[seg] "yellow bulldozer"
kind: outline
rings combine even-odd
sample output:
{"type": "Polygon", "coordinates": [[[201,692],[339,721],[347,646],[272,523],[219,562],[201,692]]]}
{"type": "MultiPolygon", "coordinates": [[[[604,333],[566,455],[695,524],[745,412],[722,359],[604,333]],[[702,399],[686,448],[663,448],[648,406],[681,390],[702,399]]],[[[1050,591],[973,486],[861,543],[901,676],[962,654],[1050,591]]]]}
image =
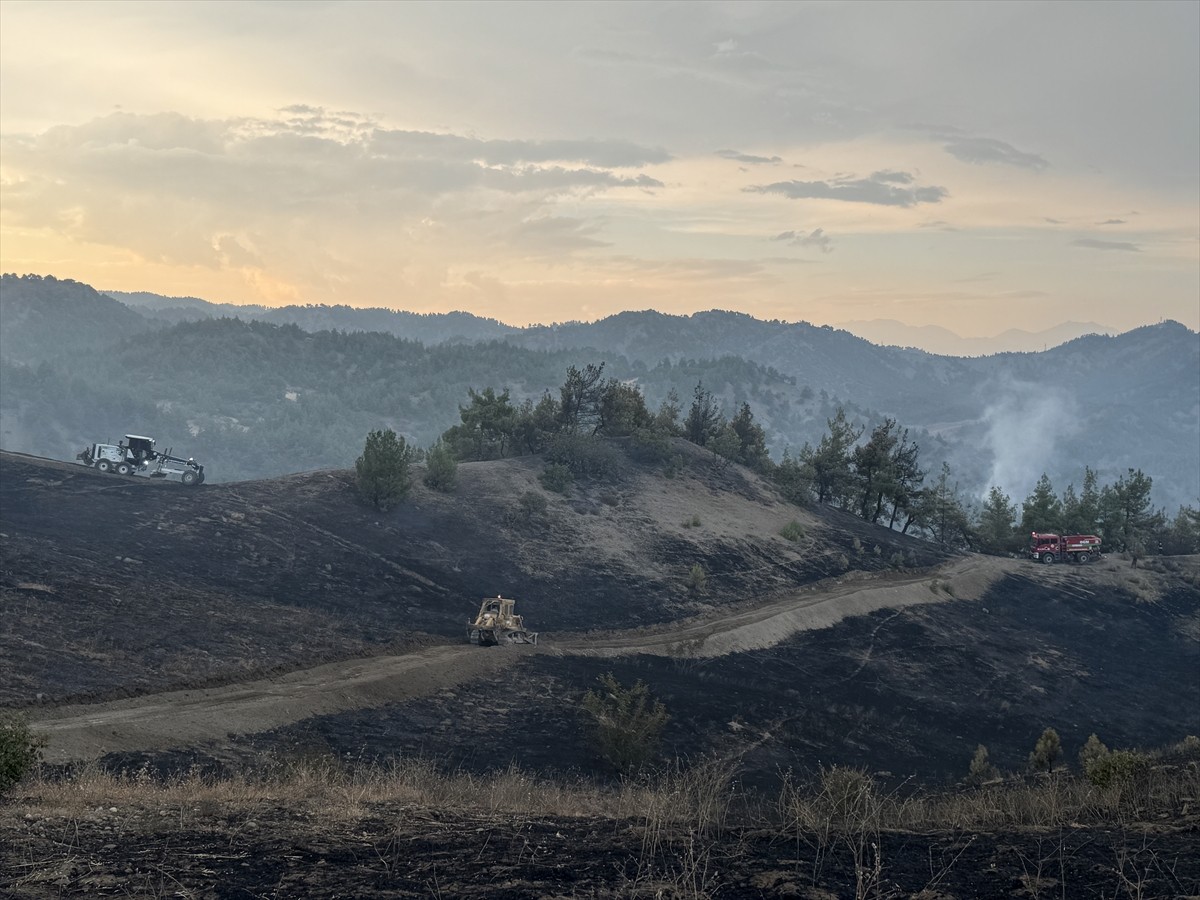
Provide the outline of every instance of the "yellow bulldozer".
{"type": "Polygon", "coordinates": [[[483,598],[478,616],[467,624],[467,638],[469,643],[481,646],[492,646],[502,644],[537,644],[538,634],[525,629],[522,616],[514,613],[515,600],[499,596],[483,598]]]}

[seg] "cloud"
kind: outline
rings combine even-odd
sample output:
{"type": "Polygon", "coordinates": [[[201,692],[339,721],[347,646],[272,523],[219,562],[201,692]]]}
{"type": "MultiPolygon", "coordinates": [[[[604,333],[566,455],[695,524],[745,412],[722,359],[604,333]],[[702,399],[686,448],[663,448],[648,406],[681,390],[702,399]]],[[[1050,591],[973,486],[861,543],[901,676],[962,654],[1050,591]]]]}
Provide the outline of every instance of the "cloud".
{"type": "Polygon", "coordinates": [[[1059,225],[1065,224],[1065,221],[1050,217],[1043,217],[1043,221],[1050,224],[1059,225]]]}
{"type": "Polygon", "coordinates": [[[823,253],[829,253],[833,251],[832,238],[821,228],[817,228],[808,233],[792,231],[786,231],[772,238],[771,241],[786,241],[790,246],[809,247],[816,247],[823,253]]]}
{"type": "Polygon", "coordinates": [[[753,155],[742,153],[738,151],[728,149],[716,151],[716,155],[728,159],[749,164],[777,164],[783,161],[778,156],[766,157],[753,155]]]}
{"type": "Polygon", "coordinates": [[[1095,223],[1102,226],[1126,224],[1126,220],[1115,218],[1111,218],[1100,222],[1095,223]]]}
{"type": "Polygon", "coordinates": [[[667,158],[666,153],[617,140],[489,140],[459,135],[382,129],[367,116],[297,104],[280,111],[276,118],[196,119],[173,113],[150,115],[115,113],[75,126],[58,126],[33,136],[5,136],[0,141],[6,171],[5,216],[16,227],[47,229],[77,243],[124,248],[145,261],[213,270],[290,269],[302,283],[324,285],[351,278],[361,259],[377,253],[412,258],[404,277],[439,279],[442,261],[467,256],[476,265],[507,258],[567,260],[572,254],[604,246],[586,213],[576,219],[556,217],[554,207],[566,197],[577,207],[610,190],[657,191],[664,183],[634,166],[601,165],[667,158]]]}
{"type": "Polygon", "coordinates": [[[1105,251],[1141,252],[1141,248],[1136,244],[1129,242],[1110,241],[1095,239],[1078,239],[1071,242],[1072,246],[1105,251]]]}
{"type": "Polygon", "coordinates": [[[938,203],[949,193],[941,186],[915,187],[913,176],[909,173],[890,170],[874,172],[869,178],[837,178],[825,181],[789,181],[743,188],[745,192],[780,194],[791,199],[827,199],[907,208],[922,203],[938,203]]]}
{"type": "Polygon", "coordinates": [[[996,139],[980,137],[962,137],[956,136],[948,138],[944,148],[949,154],[962,161],[979,165],[994,163],[1008,165],[1036,170],[1042,170],[1048,167],[1049,163],[1039,155],[1018,150],[1008,143],[996,139]]]}
{"type": "Polygon", "coordinates": [[[532,256],[561,258],[564,253],[581,250],[609,247],[612,243],[595,238],[599,230],[598,225],[579,218],[560,216],[539,216],[519,223],[511,229],[507,237],[510,245],[532,256]]]}
{"type": "Polygon", "coordinates": [[[608,140],[486,140],[442,133],[379,129],[373,134],[372,145],[390,153],[447,156],[465,160],[477,160],[487,165],[515,165],[525,163],[578,162],[591,166],[608,168],[641,166],[669,162],[672,157],[663,149],[646,147],[625,141],[608,140]]]}

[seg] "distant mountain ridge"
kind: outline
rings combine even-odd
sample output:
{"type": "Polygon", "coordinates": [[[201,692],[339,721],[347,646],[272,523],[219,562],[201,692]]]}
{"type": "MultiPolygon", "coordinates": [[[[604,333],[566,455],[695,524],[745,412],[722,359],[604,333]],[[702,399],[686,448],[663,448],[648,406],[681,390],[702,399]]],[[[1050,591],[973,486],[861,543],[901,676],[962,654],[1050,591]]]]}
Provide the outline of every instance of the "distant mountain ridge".
{"type": "Polygon", "coordinates": [[[218,304],[192,297],[168,297],[142,292],[106,291],[108,295],[141,311],[147,318],[172,323],[219,317],[234,317],[277,324],[295,324],[307,331],[331,330],[381,332],[424,343],[491,340],[500,338],[520,330],[495,320],[460,311],[424,314],[376,307],[364,308],[341,305],[292,305],[281,307],[250,305],[218,304]]]}
{"type": "MultiPolygon", "coordinates": [[[[1172,321],[1113,336],[1085,335],[1043,352],[1009,353],[967,359],[875,344],[843,330],[800,322],[763,321],[741,313],[710,311],[684,316],[649,311],[623,312],[600,321],[517,328],[466,313],[421,314],[336,307],[239,308],[191,298],[127,295],[130,306],[75,282],[5,275],[0,285],[4,366],[52,364],[42,375],[8,369],[0,393],[5,421],[0,438],[8,449],[25,450],[40,432],[47,447],[73,431],[69,423],[125,396],[124,416],[170,416],[198,435],[279,429],[312,451],[301,459],[270,447],[238,459],[258,474],[291,471],[297,466],[344,465],[353,459],[350,434],[384,420],[423,445],[455,419],[468,387],[511,387],[518,399],[556,388],[567,365],[608,360],[611,375],[639,383],[653,404],[674,387],[686,407],[696,380],[715,392],[728,411],[748,401],[766,428],[774,453],[818,440],[833,409],[839,402],[867,427],[890,415],[913,431],[927,469],[949,460],[965,491],[978,494],[997,483],[1020,501],[1044,471],[1060,490],[1081,479],[1086,464],[1111,481],[1133,465],[1152,474],[1159,503],[1196,503],[1200,489],[1200,335],[1172,321]],[[87,395],[90,406],[59,419],[38,414],[37,391],[49,391],[68,405],[87,395]],[[209,326],[234,314],[265,326],[250,331],[209,326]],[[303,431],[334,429],[316,445],[303,431]],[[345,339],[384,332],[392,342],[345,339]]],[[[122,420],[106,428],[132,428],[122,420]]]]}
{"type": "Polygon", "coordinates": [[[844,322],[837,326],[878,345],[920,349],[940,355],[961,356],[978,356],[1009,352],[1037,352],[1047,350],[1079,337],[1090,334],[1116,334],[1117,330],[1092,322],[1067,322],[1037,332],[1013,328],[991,337],[963,337],[948,329],[935,325],[913,326],[894,320],[876,319],[844,322]]]}

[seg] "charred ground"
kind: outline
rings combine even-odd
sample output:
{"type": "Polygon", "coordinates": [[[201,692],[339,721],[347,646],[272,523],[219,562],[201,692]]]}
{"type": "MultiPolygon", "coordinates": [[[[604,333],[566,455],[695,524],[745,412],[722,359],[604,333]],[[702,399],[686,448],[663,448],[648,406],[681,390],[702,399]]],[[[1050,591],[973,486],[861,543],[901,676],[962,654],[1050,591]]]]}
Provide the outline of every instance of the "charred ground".
{"type": "Polygon", "coordinates": [[[198,488],[95,473],[81,466],[4,453],[0,455],[0,531],[4,536],[0,599],[7,612],[0,633],[6,677],[0,683],[0,703],[60,702],[218,683],[401,646],[458,640],[481,595],[515,594],[528,621],[545,632],[621,630],[729,607],[861,568],[885,570],[896,553],[911,567],[930,566],[946,557],[924,543],[866,527],[852,517],[834,513],[821,521],[780,500],[757,479],[733,467],[720,469],[698,452],[687,472],[668,480],[631,465],[624,479],[562,497],[540,489],[536,462],[526,459],[461,465],[458,493],[450,497],[415,486],[409,501],[385,515],[364,507],[353,494],[351,472],[333,471],[198,488]],[[546,513],[525,515],[518,499],[529,491],[548,499],[546,513]],[[703,565],[709,580],[703,595],[689,591],[686,578],[693,564],[703,565]],[[808,536],[797,544],[777,536],[780,528],[794,519],[806,524],[808,536]]]}
{"type": "MultiPolygon", "coordinates": [[[[24,708],[45,729],[93,719],[119,750],[81,730],[59,748],[59,761],[100,759],[109,770],[236,771],[263,759],[334,758],[384,762],[416,758],[485,779],[514,765],[540,776],[607,780],[576,706],[601,673],[647,682],[672,713],[665,736],[668,757],[729,759],[746,790],[775,791],[789,770],[799,776],[830,764],[862,766],[889,783],[943,784],[961,777],[976,745],[984,742],[1001,767],[1018,769],[1044,726],[1058,728],[1069,760],[1092,731],[1114,746],[1158,746],[1200,731],[1200,559],[1154,560],[1143,570],[1116,559],[1084,568],[942,554],[935,548],[832,511],[807,512],[786,503],[754,477],[698,451],[672,480],[632,464],[616,483],[580,487],[568,498],[541,491],[533,459],[462,465],[458,493],[448,496],[418,488],[398,510],[379,515],[355,500],[349,472],[334,471],[199,488],[99,475],[80,466],[0,453],[0,707],[24,708]],[[512,594],[543,641],[537,649],[463,647],[463,625],[483,594],[512,594]],[[280,724],[230,727],[232,702],[296,702],[306,691],[323,697],[280,724]],[[186,704],[211,711],[171,737],[169,711],[186,704]],[[147,739],[128,722],[161,707],[167,730],[147,739]],[[519,499],[531,491],[547,498],[546,512],[529,514],[519,499]],[[688,589],[687,574],[698,563],[709,577],[703,593],[688,589]],[[793,520],[804,530],[798,543],[778,535],[793,520]]],[[[315,810],[259,800],[248,806],[189,809],[169,828],[157,806],[63,814],[41,809],[3,822],[14,876],[0,885],[30,897],[184,889],[202,895],[345,896],[629,896],[680,893],[689,832],[669,829],[647,850],[646,833],[623,819],[491,814],[383,803],[332,826],[315,810]]],[[[1083,897],[1120,882],[1118,859],[1141,866],[1143,885],[1182,895],[1200,889],[1188,858],[1196,829],[1194,804],[1163,813],[1169,822],[986,833],[890,833],[881,837],[895,891],[915,894],[935,881],[941,897],[1035,895],[1039,889],[1083,897]]],[[[853,860],[794,836],[742,827],[705,846],[705,892],[715,896],[840,896],[854,893],[853,860]]]]}

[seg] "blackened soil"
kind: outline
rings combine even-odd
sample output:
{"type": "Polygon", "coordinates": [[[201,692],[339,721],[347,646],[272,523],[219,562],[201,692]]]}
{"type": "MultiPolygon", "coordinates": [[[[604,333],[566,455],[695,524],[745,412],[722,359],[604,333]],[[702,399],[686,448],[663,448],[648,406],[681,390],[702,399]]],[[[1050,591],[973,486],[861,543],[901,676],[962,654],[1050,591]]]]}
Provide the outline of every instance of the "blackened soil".
{"type": "Polygon", "coordinates": [[[631,465],[613,484],[581,484],[569,498],[546,494],[536,480],[541,462],[532,458],[462,465],[458,491],[451,497],[426,490],[418,480],[405,503],[383,514],[357,501],[349,471],[318,472],[260,481],[187,488],[177,483],[101,474],[82,466],[0,452],[0,706],[87,700],[233,682],[328,661],[460,638],[482,595],[515,595],[528,622],[538,630],[564,632],[637,627],[702,613],[722,604],[752,601],[855,568],[930,566],[946,557],[928,545],[869,525],[833,510],[817,518],[783,502],[763,483],[734,467],[714,469],[710,455],[681,445],[691,462],[681,475],[669,480],[631,465]],[[705,568],[710,586],[704,596],[690,594],[686,578],[695,563],[705,568]],[[807,536],[800,544],[783,540],[777,531],[792,518],[803,521],[807,536]],[[524,514],[518,498],[531,492],[548,500],[545,513],[524,514]],[[695,528],[680,525],[693,514],[703,522],[695,528]]]}
{"type": "MultiPolygon", "coordinates": [[[[236,740],[230,754],[244,764],[261,754],[326,753],[371,760],[420,755],[452,768],[484,773],[513,766],[546,774],[604,773],[579,699],[608,671],[625,684],[644,681],[669,710],[663,756],[685,758],[711,753],[739,760],[744,783],[771,791],[786,770],[812,771],[832,763],[861,766],[893,777],[933,783],[961,780],[978,743],[1003,770],[1019,771],[1044,727],[1058,730],[1069,763],[1092,732],[1112,747],[1157,747],[1200,732],[1200,644],[1185,631],[1200,604],[1196,590],[1180,590],[1152,604],[1118,591],[1065,590],[1040,583],[1040,570],[1031,562],[1029,575],[1004,578],[980,601],[915,606],[852,618],[824,630],[799,633],[777,648],[708,659],[676,659],[647,655],[606,659],[545,653],[528,654],[500,680],[467,682],[406,703],[316,717],[286,728],[236,740]]],[[[166,770],[209,758],[135,754],[109,758],[109,765],[135,768],[147,762],[166,770]]],[[[521,653],[519,648],[479,649],[484,653],[521,653]]]]}
{"type": "Polygon", "coordinates": [[[1200,859],[1195,821],[1172,826],[1085,827],[992,834],[884,832],[867,840],[734,827],[714,838],[674,829],[646,829],[645,823],[586,818],[502,816],[379,806],[356,818],[340,819],[277,808],[240,809],[236,813],[184,809],[100,811],[70,818],[0,818],[0,895],[16,898],[167,896],[218,898],[476,897],[481,898],[613,897],[822,898],[854,897],[865,887],[871,896],[936,898],[1095,897],[1188,897],[1200,892],[1200,859]],[[856,849],[866,868],[855,866],[856,849]]]}

